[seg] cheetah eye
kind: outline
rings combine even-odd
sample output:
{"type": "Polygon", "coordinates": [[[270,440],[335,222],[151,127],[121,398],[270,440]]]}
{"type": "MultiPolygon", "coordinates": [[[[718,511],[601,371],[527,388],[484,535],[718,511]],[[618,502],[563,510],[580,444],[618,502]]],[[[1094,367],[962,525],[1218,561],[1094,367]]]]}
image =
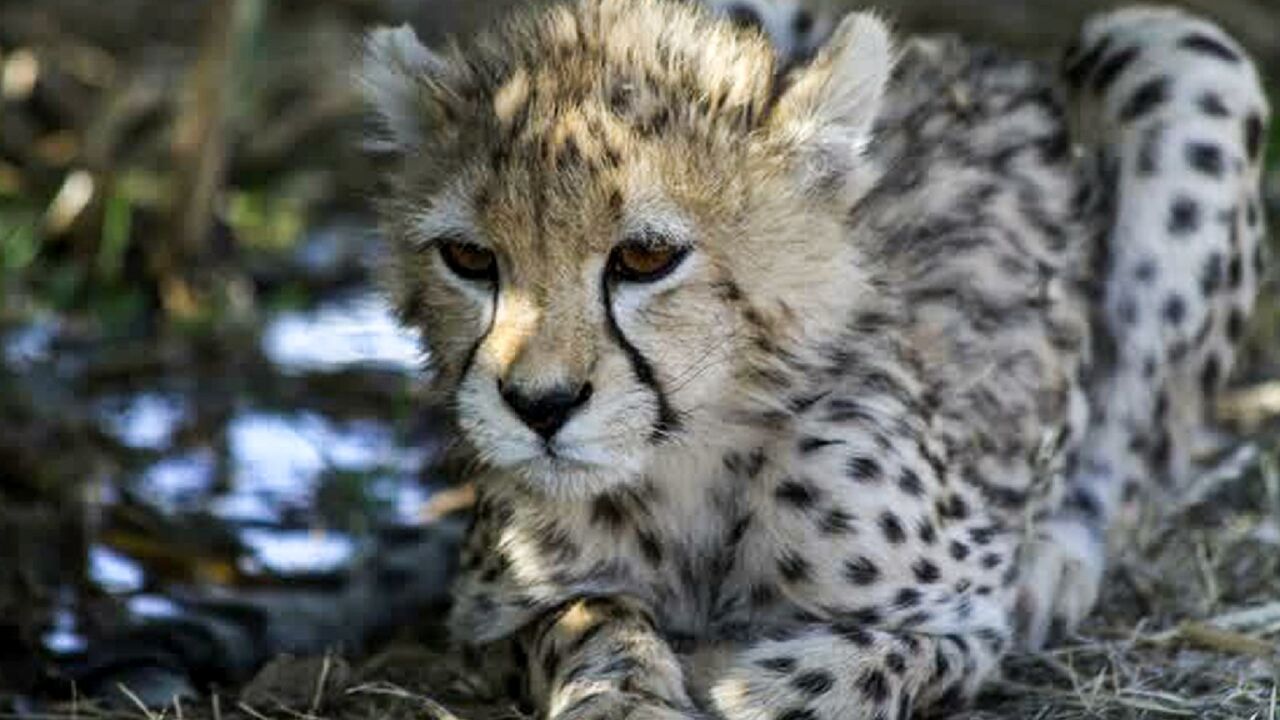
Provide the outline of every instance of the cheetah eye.
{"type": "Polygon", "coordinates": [[[691,249],[663,241],[644,238],[625,242],[614,249],[609,264],[609,275],[620,282],[645,283],[656,282],[671,273],[688,255],[691,249]]]}
{"type": "Polygon", "coordinates": [[[439,240],[437,244],[443,261],[450,270],[461,278],[474,281],[493,282],[497,280],[497,263],[495,254],[490,250],[469,242],[452,238],[439,240]]]}

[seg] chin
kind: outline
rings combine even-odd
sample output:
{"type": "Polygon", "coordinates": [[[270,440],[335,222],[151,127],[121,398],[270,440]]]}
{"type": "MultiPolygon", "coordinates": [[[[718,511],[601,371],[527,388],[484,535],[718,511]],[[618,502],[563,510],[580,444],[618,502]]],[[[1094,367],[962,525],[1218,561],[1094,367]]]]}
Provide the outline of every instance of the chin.
{"type": "Polygon", "coordinates": [[[606,491],[637,483],[641,475],[639,462],[617,457],[613,453],[601,452],[590,453],[574,449],[553,453],[545,453],[509,466],[504,469],[531,490],[561,500],[585,499],[606,491]]]}

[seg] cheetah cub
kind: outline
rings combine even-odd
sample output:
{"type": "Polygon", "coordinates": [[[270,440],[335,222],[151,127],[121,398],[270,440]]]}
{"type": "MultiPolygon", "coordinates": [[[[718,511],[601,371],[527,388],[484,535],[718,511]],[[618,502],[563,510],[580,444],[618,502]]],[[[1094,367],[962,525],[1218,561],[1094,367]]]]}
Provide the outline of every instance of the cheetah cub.
{"type": "Polygon", "coordinates": [[[1212,24],[1170,10],[1126,10],[1091,20],[1059,77],[1037,65],[952,40],[896,42],[874,15],[847,16],[810,63],[786,73],[768,40],[691,3],[655,0],[576,0],[516,17],[468,43],[437,54],[404,28],[373,33],[363,76],[395,160],[381,210],[394,251],[389,267],[402,320],[422,330],[430,355],[430,384],[456,425],[458,465],[479,488],[475,519],[464,546],[450,623],[461,654],[495,687],[548,718],[900,719],[966,702],[1015,643],[1033,647],[1073,628],[1093,602],[1103,565],[1104,535],[1129,484],[1145,487],[1185,472],[1184,450],[1227,372],[1257,284],[1261,226],[1256,195],[1267,110],[1252,65],[1233,41],[1212,24]]]}

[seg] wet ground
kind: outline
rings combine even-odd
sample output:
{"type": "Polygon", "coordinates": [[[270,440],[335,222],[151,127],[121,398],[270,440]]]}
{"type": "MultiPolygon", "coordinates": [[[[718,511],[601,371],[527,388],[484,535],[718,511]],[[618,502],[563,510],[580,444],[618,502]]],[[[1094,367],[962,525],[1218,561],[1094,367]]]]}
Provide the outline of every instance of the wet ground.
{"type": "MultiPolygon", "coordinates": [[[[78,541],[58,549],[62,569],[36,583],[32,596],[42,607],[26,619],[37,627],[21,628],[54,676],[91,666],[101,673],[100,644],[150,623],[183,621],[193,602],[261,597],[265,590],[274,593],[268,607],[256,611],[270,615],[320,588],[339,594],[351,592],[353,576],[384,554],[389,537],[404,546],[433,542],[426,502],[438,485],[429,470],[439,438],[413,396],[417,371],[423,361],[416,337],[400,328],[361,267],[314,302],[278,302],[257,324],[232,331],[229,337],[105,337],[70,321],[39,317],[2,329],[1,395],[8,419],[25,418],[37,430],[28,444],[16,442],[25,424],[5,422],[14,461],[0,475],[26,486],[30,496],[55,494],[58,507],[43,531],[57,533],[70,526],[78,541]],[[43,467],[44,477],[20,476],[24,465],[43,467]]],[[[341,229],[317,232],[296,251],[295,262],[313,277],[350,258],[341,229]]],[[[362,633],[315,634],[316,626],[347,622],[337,605],[331,614],[292,631],[282,642],[317,651],[336,643],[363,644],[362,633]]],[[[352,621],[370,632],[391,621],[387,616],[352,621]]]]}

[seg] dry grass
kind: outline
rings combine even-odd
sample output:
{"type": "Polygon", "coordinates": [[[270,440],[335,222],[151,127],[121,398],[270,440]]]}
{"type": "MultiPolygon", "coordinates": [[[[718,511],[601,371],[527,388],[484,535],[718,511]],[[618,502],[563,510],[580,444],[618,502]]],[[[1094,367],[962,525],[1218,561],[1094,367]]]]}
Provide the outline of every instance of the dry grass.
{"type": "MultiPolygon", "coordinates": [[[[1276,445],[1269,441],[1228,451],[1187,493],[1161,504],[1129,529],[1110,570],[1100,607],[1079,636],[1046,653],[1009,658],[1003,678],[992,684],[973,709],[959,716],[967,720],[1051,720],[1181,718],[1272,720],[1277,717],[1280,649],[1280,477],[1276,445]]],[[[337,657],[277,660],[246,687],[195,703],[145,710],[140,705],[113,711],[80,704],[65,705],[45,717],[50,720],[84,717],[100,720],[351,720],[430,718],[434,720],[521,720],[524,716],[508,706],[467,704],[466,689],[450,658],[426,645],[401,642],[353,667],[337,657]]]]}

